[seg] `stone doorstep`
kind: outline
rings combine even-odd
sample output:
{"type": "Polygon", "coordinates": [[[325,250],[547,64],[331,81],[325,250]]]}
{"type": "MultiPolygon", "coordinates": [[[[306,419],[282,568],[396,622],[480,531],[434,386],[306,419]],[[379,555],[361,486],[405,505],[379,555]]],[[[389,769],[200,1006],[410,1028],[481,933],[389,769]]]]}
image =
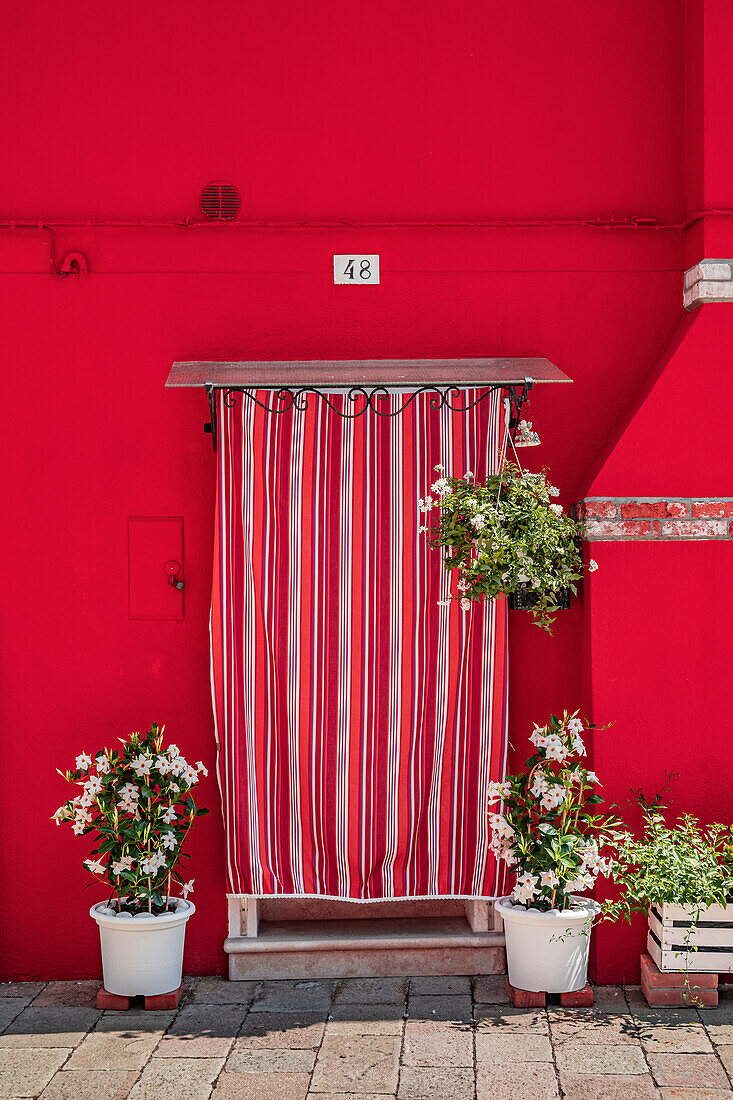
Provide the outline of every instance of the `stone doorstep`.
{"type": "MultiPolygon", "coordinates": [[[[144,996],[144,1009],[150,1011],[169,1011],[178,1008],[183,994],[183,981],[178,989],[164,994],[144,996]]],[[[96,1003],[97,1009],[108,1010],[128,1010],[134,998],[108,992],[102,985],[97,994],[96,1003]]]]}
{"type": "MultiPolygon", "coordinates": [[[[507,977],[506,986],[512,1005],[517,1008],[546,1008],[547,993],[543,991],[527,991],[512,986],[507,977]]],[[[592,1007],[594,999],[593,990],[588,982],[582,989],[566,993],[559,994],[560,1003],[563,1008],[583,1007],[592,1007]]]]}

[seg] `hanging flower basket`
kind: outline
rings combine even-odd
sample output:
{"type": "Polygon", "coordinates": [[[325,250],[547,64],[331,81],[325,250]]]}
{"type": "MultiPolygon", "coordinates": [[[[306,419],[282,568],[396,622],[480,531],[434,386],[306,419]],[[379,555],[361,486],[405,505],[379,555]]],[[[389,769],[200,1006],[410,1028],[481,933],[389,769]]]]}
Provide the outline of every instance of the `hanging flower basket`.
{"type": "MultiPolygon", "coordinates": [[[[441,549],[445,566],[457,580],[442,604],[457,598],[466,612],[473,602],[516,593],[514,606],[530,609],[535,623],[551,634],[552,615],[569,599],[569,593],[577,594],[576,583],[582,575],[583,567],[580,539],[583,528],[552,500],[560,491],[549,483],[544,472],[532,473],[507,462],[498,474],[490,475],[484,483],[476,483],[470,470],[462,477],[445,476],[442,465],[434,468],[440,475],[431,487],[431,493],[418,504],[423,513],[435,512],[438,521],[422,527],[432,549],[441,549]]],[[[591,572],[598,567],[591,559],[587,567],[591,572]]]]}

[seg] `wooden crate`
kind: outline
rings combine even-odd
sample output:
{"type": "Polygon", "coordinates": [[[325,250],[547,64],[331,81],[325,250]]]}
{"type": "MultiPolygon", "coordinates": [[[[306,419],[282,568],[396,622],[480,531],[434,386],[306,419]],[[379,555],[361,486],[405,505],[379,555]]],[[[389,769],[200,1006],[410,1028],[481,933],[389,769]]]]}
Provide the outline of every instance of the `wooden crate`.
{"type": "Polygon", "coordinates": [[[693,917],[692,910],[687,907],[663,902],[660,906],[650,906],[648,918],[649,927],[647,939],[647,949],[660,971],[687,971],[705,973],[733,973],[733,904],[723,907],[715,905],[701,912],[692,932],[693,917]]]}

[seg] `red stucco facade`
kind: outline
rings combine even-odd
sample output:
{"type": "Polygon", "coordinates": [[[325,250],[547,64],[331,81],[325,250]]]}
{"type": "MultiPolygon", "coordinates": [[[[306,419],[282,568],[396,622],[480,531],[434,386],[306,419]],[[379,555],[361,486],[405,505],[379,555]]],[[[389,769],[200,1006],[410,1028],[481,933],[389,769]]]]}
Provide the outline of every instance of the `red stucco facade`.
{"type": "MultiPolygon", "coordinates": [[[[2,645],[2,964],[5,977],[85,977],[98,972],[98,949],[79,842],[48,820],[66,790],[54,767],[157,718],[191,758],[213,763],[208,647],[214,468],[203,394],[163,389],[173,360],[546,355],[574,380],[573,386],[535,388],[529,411],[544,441],[528,463],[548,466],[567,506],[585,497],[731,496],[733,305],[705,305],[689,316],[682,309],[683,271],[704,257],[733,256],[733,223],[725,213],[689,216],[733,207],[729,125],[733,75],[727,62],[733,19],[727,0],[621,0],[613,6],[486,3],[256,4],[161,4],[141,12],[30,0],[5,24],[1,113],[6,157],[0,193],[0,342],[5,383],[2,645]],[[128,618],[128,516],[183,516],[187,612],[180,622],[128,618]],[[231,180],[242,193],[242,214],[233,226],[198,225],[200,189],[218,177],[231,180]],[[332,255],[349,251],[381,254],[382,283],[364,290],[333,286],[332,255]],[[50,270],[71,249],[88,258],[89,276],[61,278],[50,270]],[[626,219],[652,219],[643,227],[618,227],[626,219]],[[51,929],[45,909],[62,904],[51,929]]],[[[623,802],[636,785],[655,791],[669,767],[682,772],[672,791],[674,808],[731,821],[728,696],[730,541],[594,542],[599,569],[549,639],[518,613],[510,617],[510,737],[519,757],[532,723],[557,708],[581,706],[596,722],[615,724],[597,738],[593,764],[613,798],[623,802]]],[[[198,912],[189,929],[186,967],[196,973],[225,972],[222,826],[216,812],[199,824],[191,840],[198,912]]],[[[642,932],[637,926],[597,934],[594,972],[600,981],[637,978],[642,932]]],[[[210,776],[200,795],[215,808],[217,788],[210,776]]]]}

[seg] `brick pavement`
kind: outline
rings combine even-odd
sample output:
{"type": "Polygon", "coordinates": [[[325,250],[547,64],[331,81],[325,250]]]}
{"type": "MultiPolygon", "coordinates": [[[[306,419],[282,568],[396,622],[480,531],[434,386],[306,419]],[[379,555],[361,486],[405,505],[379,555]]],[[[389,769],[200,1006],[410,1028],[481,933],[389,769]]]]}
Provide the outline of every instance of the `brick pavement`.
{"type": "Polygon", "coordinates": [[[718,1100],[733,1097],[733,988],[717,1009],[651,1010],[637,988],[598,988],[594,1009],[513,1009],[508,1003],[502,978],[417,978],[332,981],[229,982],[216,978],[186,979],[182,1006],[172,1012],[98,1012],[95,1007],[96,981],[0,984],[0,1097],[51,1100],[281,1100],[511,1100],[718,1100]]]}

